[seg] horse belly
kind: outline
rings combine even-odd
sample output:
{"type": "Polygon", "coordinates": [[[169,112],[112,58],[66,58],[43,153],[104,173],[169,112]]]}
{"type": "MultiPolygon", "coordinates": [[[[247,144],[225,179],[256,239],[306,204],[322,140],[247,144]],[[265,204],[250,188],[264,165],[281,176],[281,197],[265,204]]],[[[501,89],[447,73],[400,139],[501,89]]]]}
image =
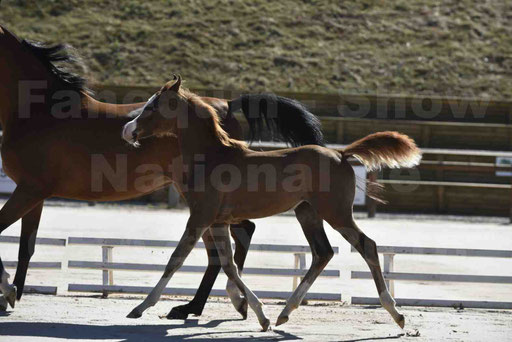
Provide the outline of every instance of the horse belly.
{"type": "Polygon", "coordinates": [[[220,212],[223,217],[225,223],[235,223],[243,220],[250,219],[262,218],[275,215],[292,209],[303,200],[301,194],[281,194],[268,192],[270,193],[246,193],[241,196],[230,196],[221,209],[220,212]]]}

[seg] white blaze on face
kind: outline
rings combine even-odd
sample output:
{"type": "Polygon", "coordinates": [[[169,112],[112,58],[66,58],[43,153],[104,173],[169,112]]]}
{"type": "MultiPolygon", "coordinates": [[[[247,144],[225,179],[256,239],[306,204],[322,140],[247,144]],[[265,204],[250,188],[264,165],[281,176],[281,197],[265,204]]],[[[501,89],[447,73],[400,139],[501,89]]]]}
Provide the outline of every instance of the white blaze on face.
{"type": "Polygon", "coordinates": [[[133,137],[133,133],[135,130],[137,126],[136,119],[133,119],[133,120],[127,123],[123,128],[122,134],[122,138],[129,143],[133,145],[135,142],[133,137]]]}
{"type": "Polygon", "coordinates": [[[133,111],[127,116],[133,116],[133,115],[138,113],[138,115],[124,126],[122,132],[122,138],[129,143],[133,145],[137,145],[137,141],[134,141],[133,134],[133,133],[137,127],[137,122],[136,122],[140,115],[145,111],[146,107],[154,101],[156,97],[155,93],[146,103],[142,108],[133,111]]]}

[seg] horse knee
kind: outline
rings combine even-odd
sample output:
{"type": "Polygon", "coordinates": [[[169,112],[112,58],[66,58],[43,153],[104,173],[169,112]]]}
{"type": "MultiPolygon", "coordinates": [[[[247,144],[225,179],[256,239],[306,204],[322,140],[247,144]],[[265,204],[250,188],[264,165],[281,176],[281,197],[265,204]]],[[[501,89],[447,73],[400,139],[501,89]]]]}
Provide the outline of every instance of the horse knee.
{"type": "Polygon", "coordinates": [[[325,267],[333,257],[334,255],[332,248],[327,249],[329,250],[325,250],[319,251],[313,255],[313,262],[322,266],[323,267],[325,267]]]}
{"type": "Polygon", "coordinates": [[[224,271],[224,272],[228,278],[228,279],[232,279],[238,276],[238,270],[236,264],[232,263],[233,262],[223,263],[222,267],[224,271]]]}
{"type": "Polygon", "coordinates": [[[171,260],[171,262],[166,265],[163,275],[163,278],[166,278],[170,276],[178,269],[184,264],[184,258],[182,257],[172,257],[171,260]]]}
{"type": "Polygon", "coordinates": [[[323,257],[323,261],[324,259],[326,263],[327,263],[332,259],[334,255],[334,252],[331,247],[328,251],[326,251],[324,256],[323,257]]]}

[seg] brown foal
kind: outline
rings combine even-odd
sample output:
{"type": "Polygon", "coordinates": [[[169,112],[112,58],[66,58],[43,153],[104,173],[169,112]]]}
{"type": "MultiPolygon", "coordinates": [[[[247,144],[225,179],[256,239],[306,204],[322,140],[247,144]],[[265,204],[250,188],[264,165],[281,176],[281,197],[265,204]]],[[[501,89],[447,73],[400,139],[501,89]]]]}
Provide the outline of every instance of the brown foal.
{"type": "Polygon", "coordinates": [[[181,78],[175,76],[174,80],[163,86],[146,105],[140,115],[123,128],[123,138],[129,142],[138,145],[140,139],[156,136],[177,136],[182,162],[173,177],[189,205],[190,215],[185,231],[167,266],[161,279],[145,300],[130,313],[129,317],[140,317],[145,310],[157,302],[162,292],[174,273],[182,264],[200,237],[209,229],[216,245],[224,272],[245,296],[264,330],[268,329],[270,322],[264,314],[262,303],[240,278],[232,254],[228,225],[252,218],[267,217],[294,208],[300,224],[313,231],[315,242],[311,244],[313,255],[312,266],[287,302],[275,325],[279,325],[288,321],[290,313],[299,306],[309,288],[327,264],[332,255],[332,250],[323,230],[322,221],[326,221],[359,251],[371,270],[382,305],[387,310],[398,325],[403,328],[405,319],[396,309],[394,300],[388,291],[381,270],[375,242],[365,235],[358,227],[353,218],[353,205],[356,183],[353,169],[347,160],[350,155],[356,157],[370,170],[384,165],[390,167],[411,167],[418,164],[422,155],[412,139],[396,132],[379,132],[360,139],[341,151],[312,145],[266,152],[251,151],[245,143],[229,137],[219,124],[219,120],[213,108],[197,96],[181,87],[181,78]],[[199,176],[195,173],[193,166],[197,157],[205,161],[206,171],[199,176]],[[266,178],[262,183],[258,174],[263,171],[266,178]]]}
{"type": "MultiPolygon", "coordinates": [[[[8,277],[0,258],[0,290],[4,297],[0,297],[0,309],[7,309],[7,303],[14,307],[16,298],[21,298],[30,259],[33,253],[44,200],[50,197],[97,201],[115,201],[134,198],[154,191],[169,184],[173,181],[169,168],[179,155],[180,151],[176,139],[169,136],[148,139],[142,148],[136,149],[119,137],[119,130],[133,118],[129,114],[141,109],[144,103],[121,105],[103,103],[96,100],[88,94],[82,78],[57,68],[53,62],[69,62],[73,58],[62,45],[49,47],[41,46],[21,40],[4,28],[0,26],[0,121],[3,131],[1,151],[4,170],[17,184],[17,188],[0,211],[0,233],[21,218],[22,226],[17,270],[13,285],[8,284],[8,277]],[[26,88],[30,93],[24,95],[26,88]]],[[[188,314],[201,314],[220,267],[213,239],[207,231],[203,237],[209,257],[208,267],[197,294],[189,304],[174,308],[170,314],[171,318],[186,318],[188,314]]],[[[236,246],[235,258],[238,266],[242,268],[255,224],[246,220],[233,227],[232,231],[236,246]]],[[[214,98],[201,98],[215,109],[225,130],[234,137],[242,138],[242,130],[237,120],[229,114],[228,101],[214,98]]],[[[229,291],[236,308],[244,317],[247,312],[247,301],[239,296],[239,291],[229,291]]],[[[306,128],[305,133],[317,132],[306,128]]]]}

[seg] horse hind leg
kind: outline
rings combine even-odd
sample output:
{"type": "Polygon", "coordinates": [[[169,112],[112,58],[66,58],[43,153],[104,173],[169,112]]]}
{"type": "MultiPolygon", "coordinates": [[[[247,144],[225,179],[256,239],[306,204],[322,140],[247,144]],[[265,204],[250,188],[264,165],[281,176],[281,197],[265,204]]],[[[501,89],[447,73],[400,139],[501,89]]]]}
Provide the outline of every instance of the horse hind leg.
{"type": "Polygon", "coordinates": [[[340,212],[344,215],[329,215],[330,217],[326,218],[327,222],[345,238],[360,254],[369,266],[373,278],[378,292],[381,304],[390,314],[396,323],[403,329],[406,322],[404,316],[397,311],[395,301],[388,290],[382,273],[376,243],[362,232],[358,227],[353,218],[351,209],[340,212]]]}
{"type": "Polygon", "coordinates": [[[287,301],[287,304],[277,319],[276,326],[283,324],[287,322],[292,311],[298,308],[302,302],[309,289],[331,259],[334,253],[325,233],[323,225],[323,221],[318,215],[312,206],[308,202],[303,202],[295,209],[296,217],[300,223],[311,249],[313,258],[311,266],[299,285],[287,301]]]}

